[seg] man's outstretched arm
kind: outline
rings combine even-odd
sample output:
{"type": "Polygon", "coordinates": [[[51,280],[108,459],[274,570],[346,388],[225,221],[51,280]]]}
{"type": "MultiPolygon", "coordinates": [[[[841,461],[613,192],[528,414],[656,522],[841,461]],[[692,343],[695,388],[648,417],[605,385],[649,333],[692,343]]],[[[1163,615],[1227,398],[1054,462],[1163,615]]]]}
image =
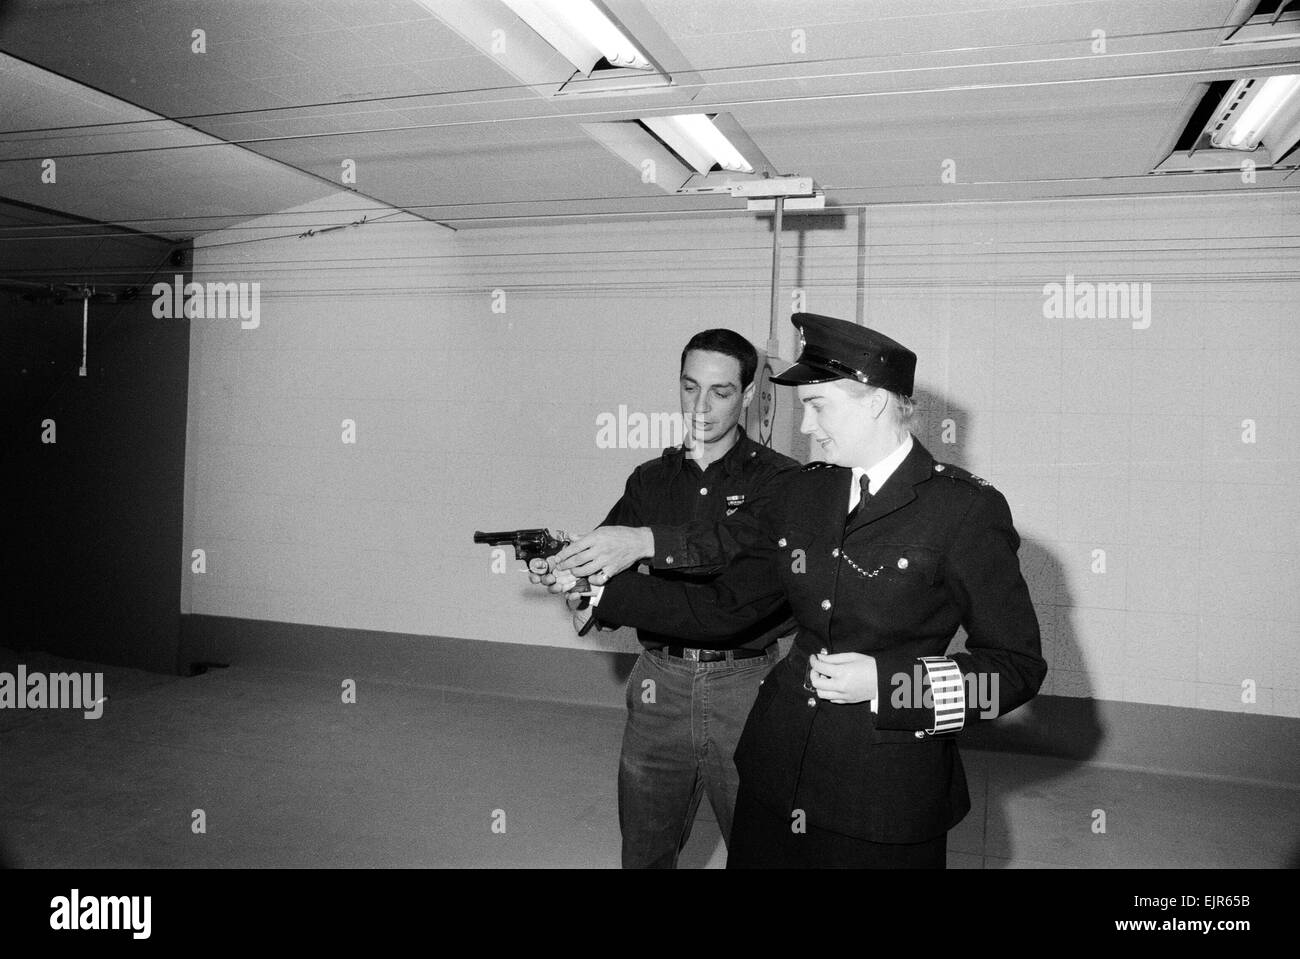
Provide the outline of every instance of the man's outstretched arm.
{"type": "Polygon", "coordinates": [[[658,570],[680,570],[698,574],[719,573],[743,553],[760,551],[767,543],[767,515],[784,497],[788,480],[798,469],[792,460],[789,465],[779,467],[749,494],[748,501],[729,516],[716,520],[701,520],[672,526],[661,524],[634,526],[609,522],[577,539],[555,557],[555,567],[578,576],[615,575],[643,561],[658,570]]]}
{"type": "Polygon", "coordinates": [[[704,584],[667,580],[630,571],[614,576],[603,589],[594,610],[598,625],[611,628],[625,626],[649,629],[695,641],[727,640],[759,623],[777,624],[791,616],[784,591],[768,552],[764,554],[747,554],[738,559],[714,581],[704,584]]]}

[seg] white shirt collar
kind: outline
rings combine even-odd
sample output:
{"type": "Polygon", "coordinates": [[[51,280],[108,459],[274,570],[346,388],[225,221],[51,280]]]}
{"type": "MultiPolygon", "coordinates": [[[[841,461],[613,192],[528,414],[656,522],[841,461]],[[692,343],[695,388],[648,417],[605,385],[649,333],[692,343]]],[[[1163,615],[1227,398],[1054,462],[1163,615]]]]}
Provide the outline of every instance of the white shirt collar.
{"type": "Polygon", "coordinates": [[[914,444],[910,431],[897,449],[869,469],[852,468],[853,480],[851,485],[849,510],[854,509],[860,497],[860,479],[865,473],[869,478],[870,491],[872,495],[878,494],[882,486],[893,474],[910,453],[914,444]]]}

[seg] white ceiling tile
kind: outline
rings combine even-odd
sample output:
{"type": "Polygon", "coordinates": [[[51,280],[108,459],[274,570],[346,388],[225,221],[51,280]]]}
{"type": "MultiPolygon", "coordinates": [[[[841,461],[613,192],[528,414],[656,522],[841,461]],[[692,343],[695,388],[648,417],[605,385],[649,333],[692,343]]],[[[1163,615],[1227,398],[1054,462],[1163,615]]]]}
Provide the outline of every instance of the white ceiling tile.
{"type": "MultiPolygon", "coordinates": [[[[357,161],[360,193],[386,203],[454,204],[461,217],[494,217],[502,208],[542,215],[557,197],[583,199],[595,213],[725,207],[735,201],[664,195],[587,135],[579,124],[675,110],[727,110],[776,166],[873,199],[948,197],[932,172],[937,159],[954,156],[967,180],[1006,183],[1005,194],[1065,195],[1097,189],[1093,182],[1118,176],[1132,193],[1169,189],[1172,181],[1144,176],[1205,65],[1297,59],[1295,49],[1210,54],[1200,49],[1233,8],[1233,0],[1137,3],[1108,0],[959,0],[927,6],[908,0],[640,0],[639,8],[706,81],[690,106],[628,96],[544,98],[510,74],[508,58],[484,54],[414,0],[134,0],[106,18],[88,4],[22,5],[5,21],[4,49],[36,66],[0,56],[0,102],[5,102],[4,130],[57,127],[45,135],[0,134],[0,192],[88,216],[204,215],[289,208],[338,184],[342,157],[357,161]],[[84,131],[74,126],[155,116],[178,117],[218,139],[259,142],[158,152],[154,148],[202,137],[171,124],[84,131]],[[59,205],[34,185],[37,156],[60,155],[59,205]],[[188,36],[195,27],[207,30],[208,53],[191,53],[188,36]],[[1097,28],[1108,33],[1108,55],[1094,57],[1088,43],[1097,28]],[[799,31],[807,49],[795,53],[792,31],[799,31]],[[1162,80],[1110,77],[1168,73],[1162,80]],[[109,151],[136,146],[143,152],[112,155],[109,151]]],[[[1180,179],[1179,189],[1213,188],[1213,180],[1180,179]]],[[[639,0],[609,0],[612,9],[627,9],[639,0]]]]}

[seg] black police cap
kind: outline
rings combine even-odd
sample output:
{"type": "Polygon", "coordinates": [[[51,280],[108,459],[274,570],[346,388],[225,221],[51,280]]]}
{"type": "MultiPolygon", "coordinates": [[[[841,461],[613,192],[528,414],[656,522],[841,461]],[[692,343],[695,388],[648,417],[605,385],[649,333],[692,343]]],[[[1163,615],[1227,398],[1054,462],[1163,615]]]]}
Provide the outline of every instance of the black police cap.
{"type": "Polygon", "coordinates": [[[800,352],[795,365],[772,378],[772,382],[788,385],[808,384],[848,378],[905,396],[912,396],[917,357],[913,352],[881,333],[845,320],[809,313],[794,313],[790,320],[799,332],[800,352]]]}

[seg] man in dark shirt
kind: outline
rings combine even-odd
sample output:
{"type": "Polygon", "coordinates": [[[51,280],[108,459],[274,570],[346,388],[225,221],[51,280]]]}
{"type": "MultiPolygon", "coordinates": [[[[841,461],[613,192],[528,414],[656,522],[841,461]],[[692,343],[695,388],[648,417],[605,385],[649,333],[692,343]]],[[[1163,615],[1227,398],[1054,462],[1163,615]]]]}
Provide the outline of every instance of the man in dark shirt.
{"type": "MultiPolygon", "coordinates": [[[[572,567],[612,573],[643,560],[654,577],[708,583],[738,554],[764,536],[759,518],[799,465],[793,460],[749,439],[739,422],[753,395],[757,355],[751,343],[732,331],[717,329],[695,334],[681,354],[681,407],[689,430],[689,442],[637,467],[601,528],[577,541],[556,559],[572,567]]],[[[644,648],[629,677],[626,690],[628,713],[620,760],[618,795],[624,868],[673,868],[689,836],[699,802],[707,792],[725,841],[730,832],[739,778],[732,755],[760,685],[777,658],[777,638],[791,632],[794,625],[784,610],[704,648],[668,633],[639,628],[638,637],[644,648]]],[[[563,572],[556,589],[573,581],[563,572]]]]}

